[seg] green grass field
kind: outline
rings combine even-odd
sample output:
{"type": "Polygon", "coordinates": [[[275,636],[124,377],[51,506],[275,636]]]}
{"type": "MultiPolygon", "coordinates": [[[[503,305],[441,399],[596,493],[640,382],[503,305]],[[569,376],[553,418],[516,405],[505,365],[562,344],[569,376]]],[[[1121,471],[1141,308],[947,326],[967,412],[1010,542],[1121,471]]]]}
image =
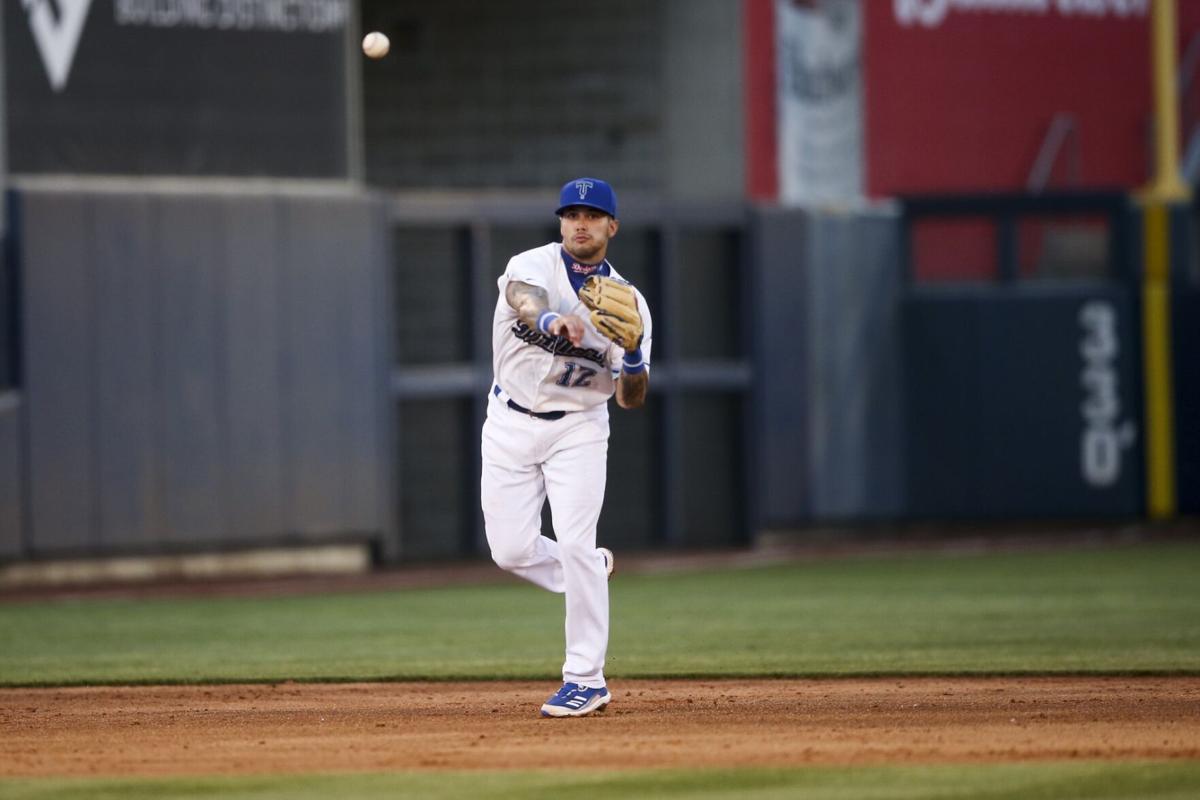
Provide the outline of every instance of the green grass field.
{"type": "MultiPolygon", "coordinates": [[[[1200,541],[1089,550],[995,555],[915,555],[893,558],[857,558],[718,571],[618,576],[612,587],[613,630],[608,673],[614,677],[812,676],[1030,673],[1200,673],[1200,541]]],[[[304,680],[471,679],[521,678],[554,680],[561,662],[562,599],[523,584],[502,581],[494,585],[249,599],[70,600],[0,604],[0,686],[304,680]]],[[[942,765],[923,767],[590,771],[569,775],[529,771],[102,780],[56,779],[0,780],[0,798],[131,798],[504,797],[521,798],[604,797],[877,799],[984,798],[991,800],[1054,798],[1191,798],[1200,796],[1200,762],[1070,762],[999,765],[942,765]]]]}
{"type": "Polygon", "coordinates": [[[1121,800],[1139,798],[1162,800],[1194,800],[1200,781],[1200,762],[1102,763],[1047,764],[788,769],[583,771],[565,776],[557,771],[490,771],[184,779],[68,780],[30,780],[0,781],[0,795],[9,800],[185,800],[200,797],[255,800],[323,800],[330,798],[448,800],[452,798],[496,798],[502,800],[532,800],[658,798],[718,800],[803,798],[809,800],[1121,800]]]}
{"type": "MultiPolygon", "coordinates": [[[[823,561],[734,570],[618,577],[612,587],[613,630],[607,671],[614,677],[819,676],[889,674],[1103,673],[1200,672],[1200,542],[1087,551],[976,556],[921,556],[823,561]]],[[[553,678],[560,668],[562,599],[522,583],[351,594],[242,599],[85,600],[0,604],[0,685],[324,680],[553,678]]]]}

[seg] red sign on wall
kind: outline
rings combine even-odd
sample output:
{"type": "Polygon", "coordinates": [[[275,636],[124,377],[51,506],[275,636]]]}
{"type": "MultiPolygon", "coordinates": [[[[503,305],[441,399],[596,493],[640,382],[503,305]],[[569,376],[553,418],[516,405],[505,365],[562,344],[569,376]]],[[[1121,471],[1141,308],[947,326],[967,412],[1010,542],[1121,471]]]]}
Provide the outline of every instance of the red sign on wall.
{"type": "MultiPolygon", "coordinates": [[[[909,193],[1024,189],[1053,124],[1068,130],[1046,184],[1058,188],[1135,187],[1147,180],[1152,104],[1149,46],[1149,0],[888,0],[864,2],[867,184],[870,195],[887,196],[909,193]]],[[[1179,3],[1179,30],[1184,43],[1200,28],[1200,3],[1179,3]]]]}

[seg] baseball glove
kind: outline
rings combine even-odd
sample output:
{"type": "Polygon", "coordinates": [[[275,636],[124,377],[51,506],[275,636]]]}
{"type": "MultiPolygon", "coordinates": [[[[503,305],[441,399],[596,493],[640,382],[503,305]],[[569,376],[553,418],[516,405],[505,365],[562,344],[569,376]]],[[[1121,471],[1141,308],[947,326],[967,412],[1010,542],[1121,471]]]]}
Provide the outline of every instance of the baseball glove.
{"type": "Polygon", "coordinates": [[[580,299],[590,311],[590,319],[594,327],[602,334],[627,351],[636,350],[640,345],[643,335],[643,322],[638,311],[635,292],[631,285],[611,278],[593,275],[587,279],[579,293],[580,299]]]}

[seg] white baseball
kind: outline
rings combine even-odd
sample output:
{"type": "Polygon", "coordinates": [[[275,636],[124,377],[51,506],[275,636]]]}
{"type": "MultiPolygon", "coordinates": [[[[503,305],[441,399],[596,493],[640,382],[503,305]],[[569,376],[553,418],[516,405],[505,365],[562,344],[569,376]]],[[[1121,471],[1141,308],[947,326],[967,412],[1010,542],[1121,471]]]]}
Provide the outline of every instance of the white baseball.
{"type": "Polygon", "coordinates": [[[375,31],[367,34],[364,38],[362,44],[362,48],[365,55],[373,59],[378,59],[386,56],[390,48],[390,43],[388,38],[385,34],[375,31]]]}

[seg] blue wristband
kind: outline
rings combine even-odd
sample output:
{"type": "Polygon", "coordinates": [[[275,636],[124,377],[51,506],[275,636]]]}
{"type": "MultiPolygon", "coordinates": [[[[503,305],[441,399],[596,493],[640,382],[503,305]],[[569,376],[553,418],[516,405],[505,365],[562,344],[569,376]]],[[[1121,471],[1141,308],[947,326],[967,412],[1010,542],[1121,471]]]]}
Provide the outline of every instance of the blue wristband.
{"type": "Polygon", "coordinates": [[[633,351],[627,351],[623,358],[623,371],[628,374],[637,374],[645,371],[646,366],[640,348],[633,351]]]}
{"type": "Polygon", "coordinates": [[[545,333],[549,333],[549,325],[561,316],[560,314],[549,310],[545,310],[539,316],[537,322],[537,327],[540,332],[545,333]]]}

